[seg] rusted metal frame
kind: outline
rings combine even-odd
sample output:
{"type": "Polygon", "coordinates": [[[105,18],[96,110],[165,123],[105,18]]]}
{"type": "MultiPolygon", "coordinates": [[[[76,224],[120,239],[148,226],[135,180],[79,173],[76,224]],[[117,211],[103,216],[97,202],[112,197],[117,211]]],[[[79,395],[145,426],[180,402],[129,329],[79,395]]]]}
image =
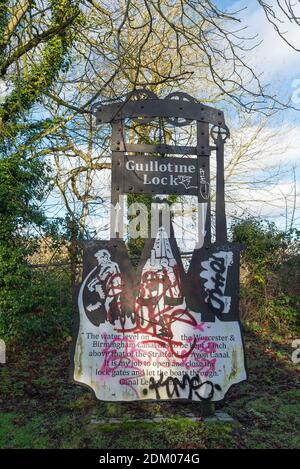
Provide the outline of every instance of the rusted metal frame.
{"type": "Polygon", "coordinates": [[[183,103],[173,99],[150,99],[146,100],[140,100],[132,101],[130,100],[123,102],[100,106],[95,110],[96,120],[97,124],[105,123],[109,123],[113,121],[122,120],[126,118],[138,119],[139,118],[148,117],[153,119],[158,118],[163,118],[174,117],[174,121],[173,125],[176,126],[176,119],[186,119],[187,123],[183,124],[181,122],[179,126],[190,125],[191,121],[195,120],[223,127],[225,124],[223,112],[200,103],[188,102],[183,103]]]}
{"type": "Polygon", "coordinates": [[[219,131],[216,141],[216,148],[217,146],[216,155],[217,166],[216,183],[216,244],[222,244],[227,242],[227,228],[225,208],[225,193],[224,170],[224,146],[225,138],[223,140],[221,131],[219,131]]]}
{"type": "Polygon", "coordinates": [[[203,245],[207,246],[211,244],[211,215],[210,192],[210,157],[209,132],[209,124],[197,121],[197,147],[198,169],[198,212],[201,210],[201,213],[198,213],[198,231],[199,247],[203,245]],[[203,197],[201,182],[201,176],[200,171],[204,171],[205,179],[209,183],[208,189],[209,193],[206,201],[203,197]],[[206,223],[202,223],[204,219],[206,223]]]}
{"type": "Polygon", "coordinates": [[[122,121],[116,121],[112,123],[112,142],[111,147],[117,149],[111,152],[111,163],[112,167],[111,172],[111,210],[110,237],[111,239],[118,238],[123,238],[123,226],[124,204],[123,176],[124,152],[120,150],[120,146],[124,139],[124,127],[122,121]]]}
{"type": "Polygon", "coordinates": [[[196,147],[186,146],[180,146],[160,144],[130,144],[125,142],[121,144],[120,150],[125,152],[148,153],[178,154],[195,155],[198,153],[196,147]]]}

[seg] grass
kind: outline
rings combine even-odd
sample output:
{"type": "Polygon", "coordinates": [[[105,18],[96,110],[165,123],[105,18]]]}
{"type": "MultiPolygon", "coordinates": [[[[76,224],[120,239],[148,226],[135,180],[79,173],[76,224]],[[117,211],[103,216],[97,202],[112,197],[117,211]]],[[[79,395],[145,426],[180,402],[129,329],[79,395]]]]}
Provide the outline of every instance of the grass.
{"type": "Polygon", "coordinates": [[[38,345],[9,351],[7,364],[1,367],[0,392],[0,448],[142,448],[171,449],[240,448],[300,448],[300,405],[299,366],[292,363],[291,356],[292,352],[291,343],[294,337],[289,334],[282,335],[274,334],[267,327],[247,326],[244,333],[249,373],[249,380],[232,388],[227,395],[225,403],[216,405],[235,418],[235,423],[215,422],[194,422],[184,417],[185,412],[197,409],[197,404],[148,403],[132,404],[110,404],[96,401],[91,392],[68,382],[69,352],[69,342],[60,343],[54,348],[51,344],[38,345]],[[165,421],[159,423],[129,422],[129,418],[148,417],[159,414],[170,417],[165,421]],[[91,424],[92,415],[100,419],[122,415],[122,424],[103,423],[91,424]]]}

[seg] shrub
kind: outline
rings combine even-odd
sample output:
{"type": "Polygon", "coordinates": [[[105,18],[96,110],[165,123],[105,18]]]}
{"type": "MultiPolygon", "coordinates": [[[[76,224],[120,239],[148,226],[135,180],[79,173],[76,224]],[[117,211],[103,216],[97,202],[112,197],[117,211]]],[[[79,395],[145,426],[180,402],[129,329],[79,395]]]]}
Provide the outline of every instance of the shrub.
{"type": "Polygon", "coordinates": [[[299,314],[299,290],[296,279],[299,275],[299,261],[300,257],[298,252],[299,232],[292,230],[286,233],[277,229],[274,223],[254,218],[249,218],[233,223],[231,228],[233,241],[244,244],[246,249],[241,254],[241,318],[261,322],[266,322],[279,328],[285,325],[295,325],[299,314]],[[287,268],[290,273],[290,278],[287,283],[286,276],[287,268]]]}

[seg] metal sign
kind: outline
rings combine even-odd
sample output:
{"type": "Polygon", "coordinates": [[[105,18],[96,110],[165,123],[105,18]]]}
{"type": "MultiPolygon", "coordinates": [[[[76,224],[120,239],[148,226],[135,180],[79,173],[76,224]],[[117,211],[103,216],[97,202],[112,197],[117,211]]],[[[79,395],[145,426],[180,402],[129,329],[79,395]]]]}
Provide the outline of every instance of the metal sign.
{"type": "MultiPolygon", "coordinates": [[[[126,155],[124,158],[124,177],[123,181],[124,187],[124,193],[170,194],[189,195],[197,195],[198,191],[198,174],[200,176],[198,166],[198,160],[195,158],[181,158],[141,156],[130,156],[126,155]]],[[[202,192],[208,200],[209,192],[209,186],[205,179],[205,174],[202,168],[203,176],[202,192]]]]}
{"type": "Polygon", "coordinates": [[[72,377],[75,382],[91,387],[98,399],[112,401],[183,399],[198,401],[221,401],[231,386],[246,379],[244,351],[239,320],[239,256],[242,246],[227,242],[224,194],[224,145],[228,132],[222,112],[205,106],[183,93],[173,94],[161,101],[153,93],[138,91],[123,102],[95,107],[96,122],[112,122],[112,202],[118,206],[118,222],[112,217],[113,228],[110,241],[95,240],[83,242],[83,278],[78,290],[72,377]],[[193,254],[188,270],[184,270],[172,226],[169,234],[161,222],[152,238],[147,239],[138,267],[133,267],[121,234],[122,194],[159,192],[174,193],[174,186],[179,194],[197,195],[200,209],[199,243],[193,254]],[[166,151],[166,144],[152,145],[129,144],[124,141],[124,119],[130,118],[148,126],[155,116],[159,116],[175,126],[190,125],[192,120],[197,120],[197,146],[184,148],[186,157],[161,156],[167,154],[183,154],[183,148],[174,146],[166,151]],[[211,204],[209,196],[209,161],[212,150],[216,152],[217,169],[216,186],[216,240],[211,241],[211,204]],[[184,193],[179,177],[189,177],[184,193]],[[144,151],[147,155],[133,155],[144,151]]]}

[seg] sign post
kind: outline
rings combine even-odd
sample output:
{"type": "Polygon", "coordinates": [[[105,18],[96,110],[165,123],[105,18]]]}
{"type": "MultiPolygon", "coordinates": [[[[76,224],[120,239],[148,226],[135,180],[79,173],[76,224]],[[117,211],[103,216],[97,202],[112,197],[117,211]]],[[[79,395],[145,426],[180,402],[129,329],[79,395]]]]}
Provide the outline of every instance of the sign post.
{"type": "Polygon", "coordinates": [[[130,94],[127,99],[110,105],[95,105],[94,112],[97,124],[112,123],[112,188],[111,237],[109,241],[94,240],[84,242],[83,267],[83,279],[78,291],[78,312],[75,330],[72,377],[75,383],[90,386],[98,399],[105,401],[174,400],[187,400],[202,403],[211,403],[223,400],[230,387],[246,379],[244,350],[239,319],[239,258],[241,245],[227,242],[224,190],[224,144],[229,135],[223,112],[200,103],[185,93],[173,93],[164,99],[158,99],[152,92],[145,98],[130,94]],[[124,194],[170,194],[198,196],[198,242],[192,256],[188,270],[184,270],[172,226],[167,230],[161,222],[146,242],[138,267],[134,268],[129,257],[123,237],[123,213],[124,194]],[[195,146],[168,145],[163,141],[158,144],[140,144],[126,143],[124,122],[129,120],[149,126],[155,118],[163,119],[174,128],[186,126],[196,120],[197,130],[195,146]],[[215,242],[211,241],[210,160],[213,153],[217,153],[215,242]]]}

